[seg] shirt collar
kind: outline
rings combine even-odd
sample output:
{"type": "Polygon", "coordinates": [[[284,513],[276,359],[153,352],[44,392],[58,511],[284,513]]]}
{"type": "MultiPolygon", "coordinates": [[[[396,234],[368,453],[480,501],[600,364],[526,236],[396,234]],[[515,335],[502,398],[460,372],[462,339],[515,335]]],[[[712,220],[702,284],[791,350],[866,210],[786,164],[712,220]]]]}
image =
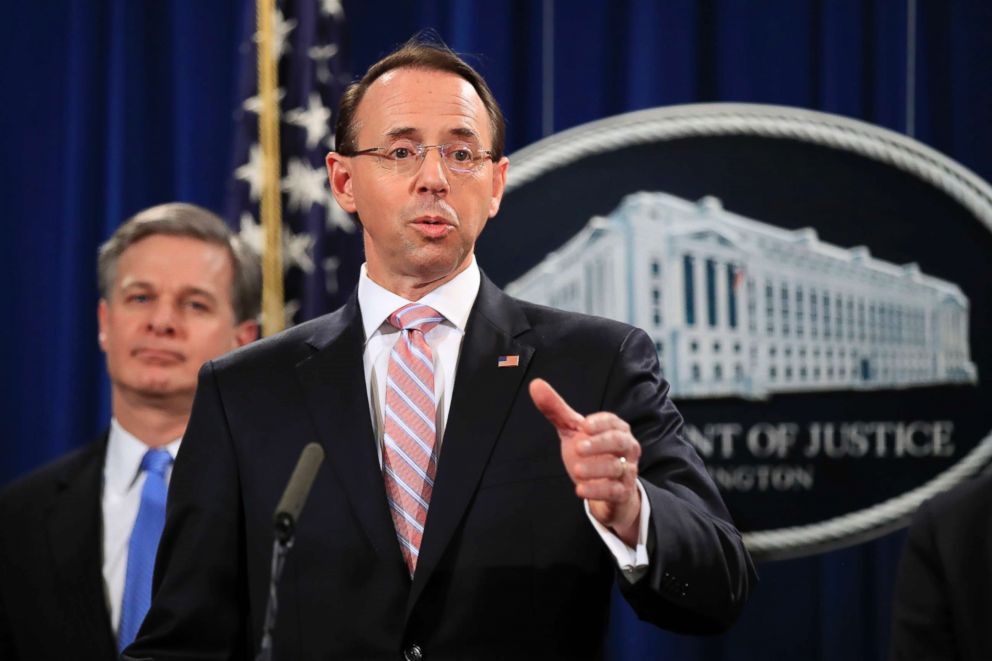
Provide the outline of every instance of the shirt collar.
{"type": "MultiPolygon", "coordinates": [[[[450,281],[431,291],[417,302],[431,307],[445,317],[445,322],[453,326],[464,333],[471,310],[478,293],[481,281],[481,274],[473,254],[470,265],[450,281]]],[[[362,264],[358,286],[358,298],[366,340],[376,332],[393,312],[403,306],[412,302],[388,290],[371,280],[367,273],[366,265],[362,264]]]]}
{"type": "MultiPolygon", "coordinates": [[[[138,476],[142,459],[150,447],[122,427],[116,418],[112,417],[104,470],[104,488],[122,494],[128,490],[138,476]]],[[[175,460],[181,441],[181,437],[163,446],[175,460]]]]}

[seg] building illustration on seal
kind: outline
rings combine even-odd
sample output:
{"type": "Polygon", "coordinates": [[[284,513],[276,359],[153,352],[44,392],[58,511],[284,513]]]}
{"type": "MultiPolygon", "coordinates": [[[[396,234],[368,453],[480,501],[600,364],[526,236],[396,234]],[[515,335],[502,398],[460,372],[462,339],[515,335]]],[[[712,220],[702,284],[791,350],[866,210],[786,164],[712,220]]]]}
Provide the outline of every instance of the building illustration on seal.
{"type": "Polygon", "coordinates": [[[733,396],[758,399],[777,393],[834,390],[869,390],[977,382],[977,368],[970,358],[968,338],[969,300],[956,284],[923,274],[916,264],[897,265],[874,258],[866,247],[843,248],[820,241],[814,228],[787,230],[727,211],[715,197],[706,197],[695,203],[661,192],[639,192],[626,196],[609,216],[592,218],[580,232],[507,287],[508,293],[528,301],[624,321],[644,329],[652,337],[673,395],[683,398],[733,396]]]}

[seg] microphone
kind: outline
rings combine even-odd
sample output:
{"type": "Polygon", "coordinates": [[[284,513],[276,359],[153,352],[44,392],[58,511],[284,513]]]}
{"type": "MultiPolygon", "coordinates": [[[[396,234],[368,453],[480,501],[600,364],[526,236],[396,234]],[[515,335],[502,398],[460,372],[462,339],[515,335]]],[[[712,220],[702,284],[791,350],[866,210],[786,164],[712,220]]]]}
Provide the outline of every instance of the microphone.
{"type": "Polygon", "coordinates": [[[312,442],[304,448],[275,511],[274,518],[275,536],[281,542],[286,545],[292,540],[295,533],[295,525],[305,504],[317,472],[324,458],[324,451],[320,445],[312,442]]]}
{"type": "Polygon", "coordinates": [[[274,513],[274,537],[269,592],[265,614],[262,637],[255,661],[271,661],[273,656],[273,634],[278,608],[277,588],[287,554],[293,544],[296,524],[312,487],[315,477],[324,458],[324,451],[318,443],[309,443],[303,450],[274,513]]]}

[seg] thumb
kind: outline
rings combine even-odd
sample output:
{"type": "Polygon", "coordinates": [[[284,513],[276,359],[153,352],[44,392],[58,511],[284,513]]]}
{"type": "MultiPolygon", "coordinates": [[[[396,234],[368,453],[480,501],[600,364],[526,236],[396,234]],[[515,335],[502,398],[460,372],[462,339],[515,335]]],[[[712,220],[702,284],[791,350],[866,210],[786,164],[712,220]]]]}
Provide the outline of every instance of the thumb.
{"type": "Polygon", "coordinates": [[[573,410],[557,392],[544,379],[533,379],[529,385],[529,392],[536,407],[559,431],[575,431],[579,429],[584,420],[583,416],[573,410]]]}

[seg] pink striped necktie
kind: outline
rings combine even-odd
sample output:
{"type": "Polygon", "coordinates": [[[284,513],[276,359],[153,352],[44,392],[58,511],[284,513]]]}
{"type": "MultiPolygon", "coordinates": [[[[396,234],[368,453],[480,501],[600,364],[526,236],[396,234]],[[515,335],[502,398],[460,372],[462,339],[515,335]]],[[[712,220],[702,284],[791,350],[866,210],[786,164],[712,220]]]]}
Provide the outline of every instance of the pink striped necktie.
{"type": "Polygon", "coordinates": [[[428,306],[414,303],[398,309],[387,319],[388,323],[401,331],[401,337],[396,341],[388,362],[384,414],[383,467],[386,493],[402,554],[412,577],[415,571],[436,472],[437,456],[435,448],[436,432],[436,406],[433,355],[424,335],[444,319],[440,314],[428,306]]]}

